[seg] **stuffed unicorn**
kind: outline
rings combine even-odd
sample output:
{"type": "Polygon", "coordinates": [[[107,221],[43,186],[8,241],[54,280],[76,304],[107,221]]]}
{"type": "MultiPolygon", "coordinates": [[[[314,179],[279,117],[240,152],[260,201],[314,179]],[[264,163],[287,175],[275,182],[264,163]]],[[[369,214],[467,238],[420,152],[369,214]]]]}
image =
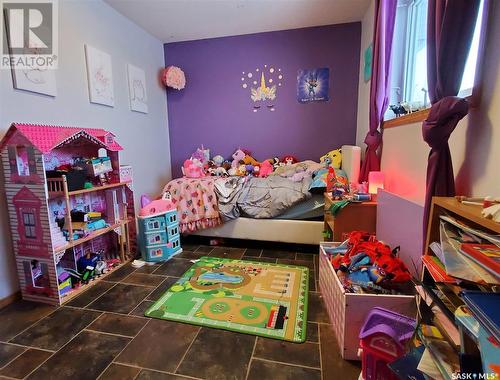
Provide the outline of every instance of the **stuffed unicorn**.
{"type": "Polygon", "coordinates": [[[240,164],[240,160],[241,162],[245,157],[246,155],[244,151],[238,148],[232,156],[233,160],[231,165],[233,169],[234,168],[238,168],[240,164]]]}

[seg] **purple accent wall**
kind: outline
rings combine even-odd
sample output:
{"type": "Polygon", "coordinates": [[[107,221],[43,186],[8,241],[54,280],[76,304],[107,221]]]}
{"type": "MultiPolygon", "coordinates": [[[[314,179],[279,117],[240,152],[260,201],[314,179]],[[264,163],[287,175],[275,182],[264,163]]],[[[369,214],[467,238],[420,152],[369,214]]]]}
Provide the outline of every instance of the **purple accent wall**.
{"type": "Polygon", "coordinates": [[[228,159],[238,147],[249,149],[257,160],[293,153],[299,160],[310,159],[318,160],[321,155],[344,144],[356,144],[357,110],[361,24],[357,22],[335,25],[166,44],[164,46],[166,66],[173,65],[181,67],[186,74],[187,84],[184,90],[167,89],[172,170],[174,177],[181,176],[180,166],[200,144],[211,149],[211,155],[220,154],[228,159]],[[274,102],[275,112],[264,106],[257,112],[253,112],[254,103],[250,98],[250,87],[242,88],[242,73],[252,71],[265,65],[281,69],[284,76],[281,87],[277,87],[277,97],[274,102]],[[299,69],[328,67],[330,71],[330,101],[302,104],[297,101],[296,77],[299,69]]]}

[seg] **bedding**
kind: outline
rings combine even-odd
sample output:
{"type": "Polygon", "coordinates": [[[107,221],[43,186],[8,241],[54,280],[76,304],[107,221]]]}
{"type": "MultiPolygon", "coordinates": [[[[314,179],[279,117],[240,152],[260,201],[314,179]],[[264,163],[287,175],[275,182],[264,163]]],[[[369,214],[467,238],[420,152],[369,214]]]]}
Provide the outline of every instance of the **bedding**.
{"type": "Polygon", "coordinates": [[[261,218],[273,218],[281,214],[291,207],[311,197],[311,195],[308,189],[311,181],[311,177],[307,176],[296,182],[289,179],[278,176],[270,176],[266,178],[248,177],[231,177],[225,180],[228,185],[234,189],[229,195],[221,193],[218,189],[219,203],[219,209],[221,217],[224,221],[230,220],[242,216],[260,219],[261,218]]]}
{"type": "Polygon", "coordinates": [[[177,207],[181,232],[193,232],[199,229],[214,227],[225,221],[233,220],[241,216],[260,219],[281,217],[288,219],[302,219],[315,217],[322,214],[322,196],[308,202],[312,196],[310,189],[315,174],[323,170],[324,165],[313,161],[305,161],[294,164],[278,167],[272,174],[265,178],[249,176],[187,178],[185,177],[173,180],[164,187],[163,192],[169,192],[172,200],[177,207]]]}
{"type": "Polygon", "coordinates": [[[215,183],[216,177],[190,178],[183,177],[171,181],[163,188],[163,193],[169,192],[172,201],[177,206],[179,221],[179,226],[182,233],[189,232],[193,232],[199,229],[214,227],[221,223],[214,183],[215,183]]]}
{"type": "Polygon", "coordinates": [[[296,204],[287,210],[282,214],[276,217],[276,219],[299,220],[308,220],[316,218],[323,218],[324,214],[324,194],[313,194],[312,197],[305,200],[301,202],[296,204]]]}

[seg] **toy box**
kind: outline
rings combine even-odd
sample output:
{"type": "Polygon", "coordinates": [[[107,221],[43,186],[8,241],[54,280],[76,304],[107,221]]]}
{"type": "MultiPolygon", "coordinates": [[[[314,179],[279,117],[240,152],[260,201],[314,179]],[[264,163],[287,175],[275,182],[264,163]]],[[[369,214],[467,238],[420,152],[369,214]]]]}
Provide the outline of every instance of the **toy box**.
{"type": "Polygon", "coordinates": [[[319,285],[334,332],[340,351],[342,358],[349,360],[361,360],[358,356],[359,340],[359,334],[367,316],[374,307],[379,306],[399,313],[412,318],[416,317],[416,304],[414,296],[399,295],[367,294],[346,293],[331,264],[323,248],[325,246],[335,246],[339,244],[335,242],[324,242],[320,244],[319,261],[319,285]]]}

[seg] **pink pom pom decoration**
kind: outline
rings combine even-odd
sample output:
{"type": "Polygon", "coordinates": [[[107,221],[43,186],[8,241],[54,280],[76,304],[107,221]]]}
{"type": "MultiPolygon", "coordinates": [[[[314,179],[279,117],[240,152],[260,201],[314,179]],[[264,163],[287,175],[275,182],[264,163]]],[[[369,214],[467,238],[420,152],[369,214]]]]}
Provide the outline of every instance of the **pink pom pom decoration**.
{"type": "Polygon", "coordinates": [[[183,71],[179,68],[175,66],[168,66],[163,70],[162,75],[162,80],[165,86],[173,88],[179,90],[184,89],[186,82],[185,75],[183,71]]]}

